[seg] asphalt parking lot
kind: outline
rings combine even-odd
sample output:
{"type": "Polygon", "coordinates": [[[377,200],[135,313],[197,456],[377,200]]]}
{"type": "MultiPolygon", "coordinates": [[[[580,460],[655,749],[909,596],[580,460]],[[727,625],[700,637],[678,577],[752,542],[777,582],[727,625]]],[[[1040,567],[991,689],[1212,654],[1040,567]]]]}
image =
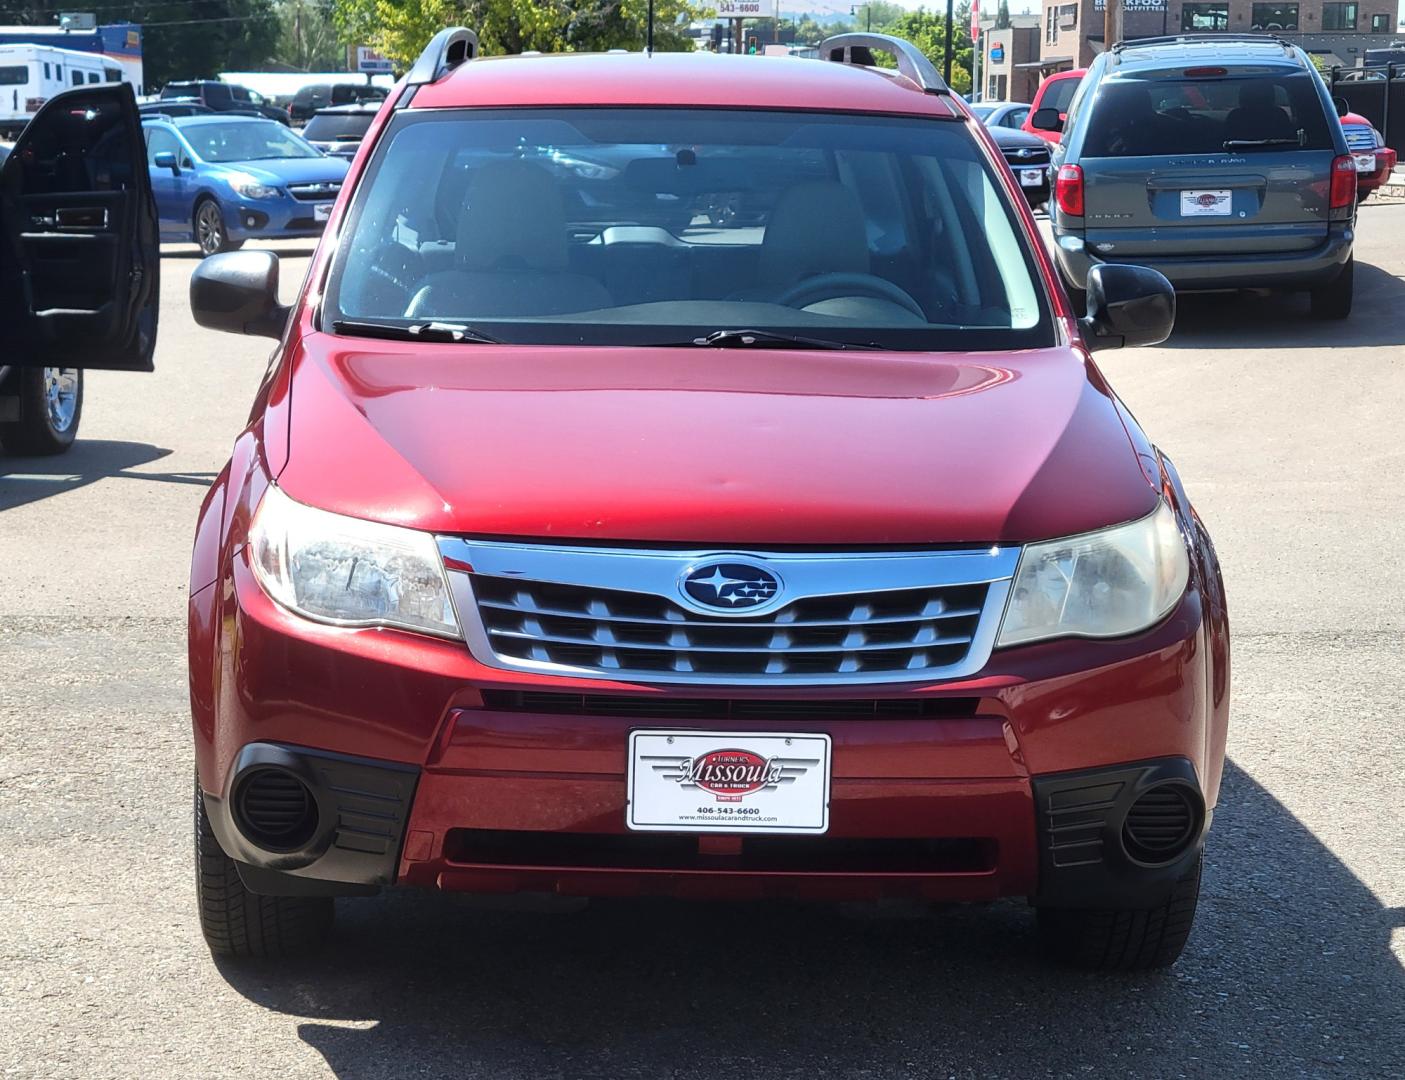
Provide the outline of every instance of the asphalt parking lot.
{"type": "MultiPolygon", "coordinates": [[[[340,903],[338,932],[326,957],[287,969],[211,962],[194,919],[189,806],[192,766],[185,682],[184,609],[190,535],[203,490],[223,464],[263,370],[269,344],[196,329],[184,300],[194,249],[167,251],[156,376],[91,375],[80,444],[62,459],[0,459],[0,1011],[0,1074],[21,1077],[723,1077],[1397,1077],[1405,1075],[1405,528],[1405,206],[1366,206],[1360,215],[1356,313],[1343,325],[1309,321],[1305,299],[1223,296],[1186,299],[1176,334],[1164,347],[1107,355],[1103,365],[1127,403],[1175,460],[1219,547],[1229,588],[1236,654],[1227,779],[1209,842],[1206,883],[1196,931],[1181,963],[1161,975],[1104,978],[1043,968],[1034,959],[1032,914],[1020,903],[934,913],[897,909],[633,902],[507,907],[460,897],[395,892],[340,903]]],[[[286,292],[296,287],[309,248],[282,244],[286,292]]]]}

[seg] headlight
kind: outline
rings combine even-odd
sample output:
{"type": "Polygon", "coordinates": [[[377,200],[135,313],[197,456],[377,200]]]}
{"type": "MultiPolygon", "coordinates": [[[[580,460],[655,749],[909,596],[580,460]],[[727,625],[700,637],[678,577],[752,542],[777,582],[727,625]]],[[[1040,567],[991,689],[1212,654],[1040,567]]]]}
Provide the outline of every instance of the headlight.
{"type": "Polygon", "coordinates": [[[1138,632],[1154,624],[1172,609],[1185,590],[1189,575],[1189,556],[1173,512],[1163,500],[1152,514],[1132,523],[1073,537],[1030,545],[1024,548],[996,643],[998,647],[1063,636],[1116,637],[1138,632]]]}
{"type": "Polygon", "coordinates": [[[276,197],[281,193],[277,187],[265,185],[247,174],[237,173],[231,176],[229,181],[234,191],[245,198],[256,199],[264,199],[276,197]]]}
{"type": "Polygon", "coordinates": [[[459,633],[439,552],[432,534],[348,517],[299,504],[270,484],[251,524],[249,546],[255,575],[268,594],[284,607],[311,619],[353,626],[392,626],[458,637],[459,633]]]}

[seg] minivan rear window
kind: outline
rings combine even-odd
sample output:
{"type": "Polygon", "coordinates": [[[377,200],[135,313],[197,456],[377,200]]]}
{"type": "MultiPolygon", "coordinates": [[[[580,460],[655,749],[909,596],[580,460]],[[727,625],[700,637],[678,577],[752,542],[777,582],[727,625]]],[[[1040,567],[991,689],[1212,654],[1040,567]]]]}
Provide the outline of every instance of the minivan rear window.
{"type": "Polygon", "coordinates": [[[1172,79],[1111,78],[1098,87],[1081,154],[1086,157],[1109,157],[1235,153],[1300,149],[1328,150],[1333,144],[1325,110],[1311,74],[1298,74],[1172,79]]]}

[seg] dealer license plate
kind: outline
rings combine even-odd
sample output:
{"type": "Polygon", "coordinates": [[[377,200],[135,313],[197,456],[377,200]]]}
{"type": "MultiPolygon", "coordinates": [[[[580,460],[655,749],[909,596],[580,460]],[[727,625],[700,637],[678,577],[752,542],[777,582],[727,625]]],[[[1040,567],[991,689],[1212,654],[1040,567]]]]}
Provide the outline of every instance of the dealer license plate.
{"type": "Polygon", "coordinates": [[[632,732],[629,739],[627,827],[642,831],[810,834],[824,833],[828,826],[831,759],[831,737],[821,734],[641,730],[632,732]]]}
{"type": "Polygon", "coordinates": [[[1361,173],[1371,173],[1375,171],[1377,164],[1376,156],[1374,152],[1357,152],[1353,154],[1356,172],[1361,173]]]}
{"type": "Polygon", "coordinates": [[[1228,189],[1217,189],[1213,190],[1184,190],[1180,192],[1180,200],[1181,216],[1188,217],[1229,216],[1232,211],[1232,192],[1228,189]]]}
{"type": "Polygon", "coordinates": [[[1024,187],[1035,187],[1042,186],[1045,181],[1045,174],[1043,168],[1035,168],[1031,169],[1020,169],[1019,174],[1020,184],[1024,187]]]}
{"type": "Polygon", "coordinates": [[[324,222],[329,220],[333,206],[333,203],[320,203],[314,205],[313,209],[314,213],[314,220],[320,222],[324,222]]]}

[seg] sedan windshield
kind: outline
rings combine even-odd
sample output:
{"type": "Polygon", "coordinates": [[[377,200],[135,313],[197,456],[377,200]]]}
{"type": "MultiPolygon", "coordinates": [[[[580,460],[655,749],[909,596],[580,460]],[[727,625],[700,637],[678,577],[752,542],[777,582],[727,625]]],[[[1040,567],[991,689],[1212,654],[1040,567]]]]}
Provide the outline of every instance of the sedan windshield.
{"type": "Polygon", "coordinates": [[[379,146],[349,220],[329,282],[323,325],[356,334],[370,321],[401,328],[446,324],[473,329],[474,336],[511,343],[682,344],[777,347],[778,336],[864,347],[909,349],[1030,347],[1051,343],[1053,331],[1025,238],[996,179],[964,123],[947,120],[781,112],[620,108],[402,113],[379,146]]]}
{"type": "Polygon", "coordinates": [[[322,153],[277,121],[248,119],[194,124],[181,127],[182,133],[202,160],[213,163],[227,163],[258,160],[319,157],[322,153]]]}

